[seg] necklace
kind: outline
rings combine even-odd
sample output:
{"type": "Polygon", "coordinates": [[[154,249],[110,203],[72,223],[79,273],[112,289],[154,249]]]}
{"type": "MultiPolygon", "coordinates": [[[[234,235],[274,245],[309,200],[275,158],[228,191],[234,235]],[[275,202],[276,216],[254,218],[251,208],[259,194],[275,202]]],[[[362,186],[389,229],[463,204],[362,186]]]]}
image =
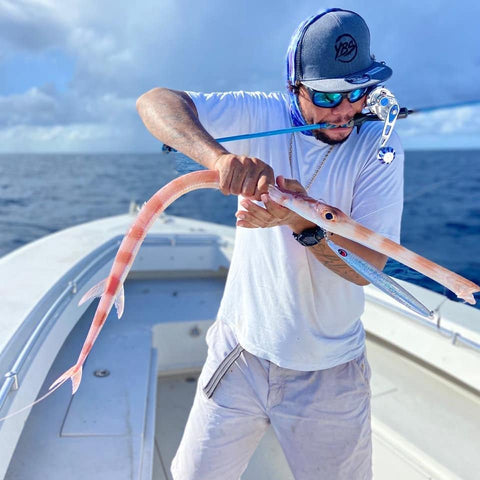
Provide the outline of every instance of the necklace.
{"type": "MultiPolygon", "coordinates": [[[[331,145],[316,169],[310,180],[304,189],[308,192],[309,189],[320,171],[325,163],[325,162],[332,151],[335,145],[331,145]]],[[[293,138],[294,136],[293,131],[290,137],[289,152],[289,159],[290,169],[293,177],[292,159],[293,145],[293,138]]]]}

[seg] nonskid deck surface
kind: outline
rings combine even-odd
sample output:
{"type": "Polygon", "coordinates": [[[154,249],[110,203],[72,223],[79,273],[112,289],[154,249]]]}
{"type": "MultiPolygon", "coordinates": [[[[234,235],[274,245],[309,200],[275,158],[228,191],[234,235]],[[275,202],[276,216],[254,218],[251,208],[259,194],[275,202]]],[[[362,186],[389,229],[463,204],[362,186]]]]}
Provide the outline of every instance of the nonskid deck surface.
{"type": "MultiPolygon", "coordinates": [[[[168,277],[127,281],[125,311],[121,321],[111,314],[86,364],[80,389],[72,400],[69,384],[33,409],[5,479],[81,479],[124,480],[137,479],[143,447],[139,443],[145,423],[145,398],[153,393],[156,402],[155,435],[153,455],[153,479],[170,479],[169,466],[179,442],[192,401],[204,349],[205,329],[215,317],[224,287],[224,278],[214,277],[178,278],[168,277]],[[152,368],[151,343],[157,347],[159,367],[172,373],[161,377],[152,385],[148,375],[152,368]],[[94,377],[93,371],[107,368],[111,374],[103,378],[94,377]]],[[[480,455],[475,451],[480,442],[480,399],[383,345],[369,339],[367,349],[372,371],[373,416],[426,455],[464,479],[476,479],[480,466],[480,455]]],[[[401,451],[383,435],[374,431],[374,473],[377,480],[441,478],[427,474],[428,470],[401,451]]],[[[293,479],[275,436],[270,428],[256,451],[243,478],[249,480],[262,478],[293,479]]],[[[42,392],[63,371],[76,360],[97,304],[93,304],[82,317],[62,348],[46,380],[42,392]]]]}

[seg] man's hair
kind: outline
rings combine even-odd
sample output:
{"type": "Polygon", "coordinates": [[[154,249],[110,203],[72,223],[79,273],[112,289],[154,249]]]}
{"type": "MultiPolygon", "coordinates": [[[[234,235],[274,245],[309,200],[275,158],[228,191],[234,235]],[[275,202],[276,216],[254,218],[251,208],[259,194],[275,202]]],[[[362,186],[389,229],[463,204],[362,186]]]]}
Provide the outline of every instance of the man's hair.
{"type": "Polygon", "coordinates": [[[287,83],[287,87],[288,91],[296,95],[298,95],[300,88],[301,83],[298,81],[295,82],[295,84],[292,84],[291,80],[288,80],[287,83]]]}

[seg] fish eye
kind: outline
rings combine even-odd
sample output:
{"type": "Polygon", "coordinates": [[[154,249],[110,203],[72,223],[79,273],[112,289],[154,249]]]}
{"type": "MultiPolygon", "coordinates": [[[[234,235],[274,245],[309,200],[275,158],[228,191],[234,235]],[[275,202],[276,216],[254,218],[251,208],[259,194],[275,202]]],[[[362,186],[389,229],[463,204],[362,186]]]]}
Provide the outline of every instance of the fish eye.
{"type": "Polygon", "coordinates": [[[333,220],[334,218],[334,214],[330,212],[327,212],[325,215],[325,219],[328,220],[333,220]]]}

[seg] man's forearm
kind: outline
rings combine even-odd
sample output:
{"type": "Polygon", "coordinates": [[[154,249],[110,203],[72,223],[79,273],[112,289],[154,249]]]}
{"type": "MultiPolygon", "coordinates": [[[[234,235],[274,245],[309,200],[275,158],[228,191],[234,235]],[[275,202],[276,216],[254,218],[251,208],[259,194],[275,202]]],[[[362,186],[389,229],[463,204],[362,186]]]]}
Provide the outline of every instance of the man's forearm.
{"type": "Polygon", "coordinates": [[[266,193],[269,184],[273,184],[275,180],[274,173],[271,167],[260,159],[231,153],[216,141],[205,129],[200,122],[195,105],[189,96],[184,92],[160,88],[156,88],[141,96],[136,103],[139,114],[150,133],[161,141],[191,158],[195,161],[209,169],[217,171],[220,191],[226,195],[233,194],[237,195],[241,194],[259,200],[262,193],[266,193]]]}
{"type": "MultiPolygon", "coordinates": [[[[310,247],[306,247],[315,257],[320,262],[332,271],[347,280],[359,285],[369,285],[368,281],[354,271],[329,248],[323,238],[317,245],[310,247]]],[[[334,235],[334,242],[366,260],[380,270],[384,268],[387,258],[383,255],[364,246],[352,241],[338,235],[334,235]]],[[[315,224],[299,216],[297,221],[289,225],[294,232],[298,233],[308,228],[316,227],[315,224]]],[[[329,233],[326,235],[333,235],[329,233]]]]}
{"type": "MultiPolygon", "coordinates": [[[[324,238],[318,244],[309,248],[315,258],[328,268],[343,278],[356,284],[364,286],[370,284],[367,280],[352,269],[332,251],[326,243],[324,238]]],[[[334,235],[332,239],[337,245],[341,246],[362,258],[373,265],[380,270],[384,268],[387,258],[383,255],[359,244],[338,235],[334,235]]]]}
{"type": "Polygon", "coordinates": [[[144,94],[137,101],[137,109],[146,127],[154,137],[188,156],[207,168],[212,169],[219,155],[228,153],[226,149],[215,141],[199,122],[197,111],[191,99],[183,92],[175,91],[162,88],[156,88],[144,94]]]}
{"type": "Polygon", "coordinates": [[[309,250],[316,258],[319,261],[329,269],[343,278],[358,285],[367,285],[369,282],[359,275],[353,270],[343,261],[329,248],[324,239],[320,243],[312,247],[309,247],[309,250]]]}

